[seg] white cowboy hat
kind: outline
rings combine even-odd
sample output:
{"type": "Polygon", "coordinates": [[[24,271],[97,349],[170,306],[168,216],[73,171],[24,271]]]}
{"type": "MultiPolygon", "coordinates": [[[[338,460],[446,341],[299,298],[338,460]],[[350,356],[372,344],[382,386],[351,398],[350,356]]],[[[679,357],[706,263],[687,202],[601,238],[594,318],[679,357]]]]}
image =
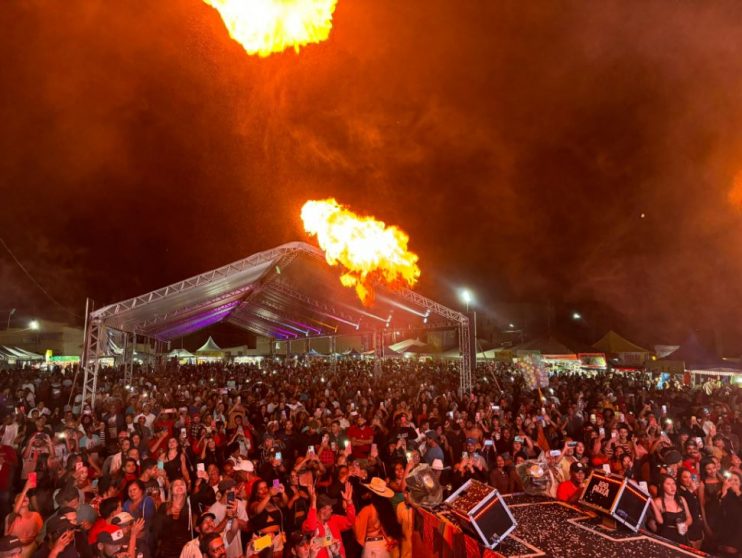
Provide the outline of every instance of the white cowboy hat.
{"type": "Polygon", "coordinates": [[[378,477],[373,477],[370,482],[366,487],[373,492],[383,497],[390,498],[394,496],[394,491],[387,486],[386,482],[382,479],[378,477]]]}

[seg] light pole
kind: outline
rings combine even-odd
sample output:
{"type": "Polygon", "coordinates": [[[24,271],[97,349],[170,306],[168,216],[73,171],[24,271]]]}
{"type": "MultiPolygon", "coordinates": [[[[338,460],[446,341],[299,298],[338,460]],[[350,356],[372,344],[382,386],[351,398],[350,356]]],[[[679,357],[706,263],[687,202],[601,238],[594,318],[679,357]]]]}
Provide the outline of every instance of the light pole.
{"type": "Polygon", "coordinates": [[[9,311],[8,316],[6,331],[10,329],[10,323],[12,315],[15,313],[16,309],[14,308],[13,308],[9,311]]]}
{"type": "Polygon", "coordinates": [[[472,296],[471,292],[467,289],[463,289],[461,292],[461,298],[465,304],[466,308],[466,313],[468,316],[469,312],[469,306],[473,299],[472,296]]]}

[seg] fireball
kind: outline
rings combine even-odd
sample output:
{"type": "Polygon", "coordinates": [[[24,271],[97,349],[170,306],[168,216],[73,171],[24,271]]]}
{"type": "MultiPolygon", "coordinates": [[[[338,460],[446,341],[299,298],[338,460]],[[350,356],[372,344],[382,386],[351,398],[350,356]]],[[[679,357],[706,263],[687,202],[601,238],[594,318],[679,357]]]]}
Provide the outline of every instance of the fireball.
{"type": "Polygon", "coordinates": [[[394,226],[390,226],[369,216],[359,216],[333,199],[306,202],[302,208],[301,215],[306,233],[316,236],[328,263],[333,266],[339,265],[344,271],[339,280],[345,287],[354,288],[363,305],[369,305],[374,301],[373,286],[378,283],[393,288],[406,286],[413,287],[421,273],[417,263],[419,257],[407,249],[409,238],[405,232],[394,226]]]}
{"type": "Polygon", "coordinates": [[[332,18],[337,0],[203,0],[216,9],[224,22],[231,37],[242,45],[248,54],[264,57],[292,48],[298,52],[301,47],[309,44],[322,42],[328,38],[332,25],[332,18]]]}

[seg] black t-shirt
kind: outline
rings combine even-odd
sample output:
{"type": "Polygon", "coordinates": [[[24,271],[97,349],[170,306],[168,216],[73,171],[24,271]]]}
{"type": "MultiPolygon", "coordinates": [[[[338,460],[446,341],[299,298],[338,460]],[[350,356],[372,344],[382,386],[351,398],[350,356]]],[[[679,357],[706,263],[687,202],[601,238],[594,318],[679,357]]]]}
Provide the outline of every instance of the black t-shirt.
{"type": "Polygon", "coordinates": [[[391,434],[391,438],[396,440],[403,439],[407,440],[408,444],[413,441],[417,438],[417,434],[414,428],[407,426],[397,426],[392,429],[391,434]]]}

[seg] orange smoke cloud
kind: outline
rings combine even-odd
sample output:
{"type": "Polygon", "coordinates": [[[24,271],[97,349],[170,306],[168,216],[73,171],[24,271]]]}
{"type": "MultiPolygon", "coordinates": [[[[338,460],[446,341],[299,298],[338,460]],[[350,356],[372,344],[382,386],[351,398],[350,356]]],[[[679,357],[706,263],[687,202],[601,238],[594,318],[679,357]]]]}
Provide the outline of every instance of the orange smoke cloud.
{"type": "Polygon", "coordinates": [[[225,24],[231,37],[242,45],[248,54],[264,57],[292,48],[298,52],[300,47],[326,40],[332,27],[332,18],[337,0],[203,0],[217,10],[225,24]]]}
{"type": "Polygon", "coordinates": [[[301,215],[306,232],[317,237],[318,243],[325,253],[327,261],[331,266],[340,265],[345,271],[340,279],[344,286],[354,288],[358,296],[365,305],[370,305],[373,301],[373,285],[381,283],[393,288],[401,286],[415,286],[421,272],[417,264],[419,257],[407,249],[409,238],[407,234],[395,226],[390,226],[369,216],[359,216],[341,205],[334,199],[317,201],[307,201],[302,208],[301,215]]]}

